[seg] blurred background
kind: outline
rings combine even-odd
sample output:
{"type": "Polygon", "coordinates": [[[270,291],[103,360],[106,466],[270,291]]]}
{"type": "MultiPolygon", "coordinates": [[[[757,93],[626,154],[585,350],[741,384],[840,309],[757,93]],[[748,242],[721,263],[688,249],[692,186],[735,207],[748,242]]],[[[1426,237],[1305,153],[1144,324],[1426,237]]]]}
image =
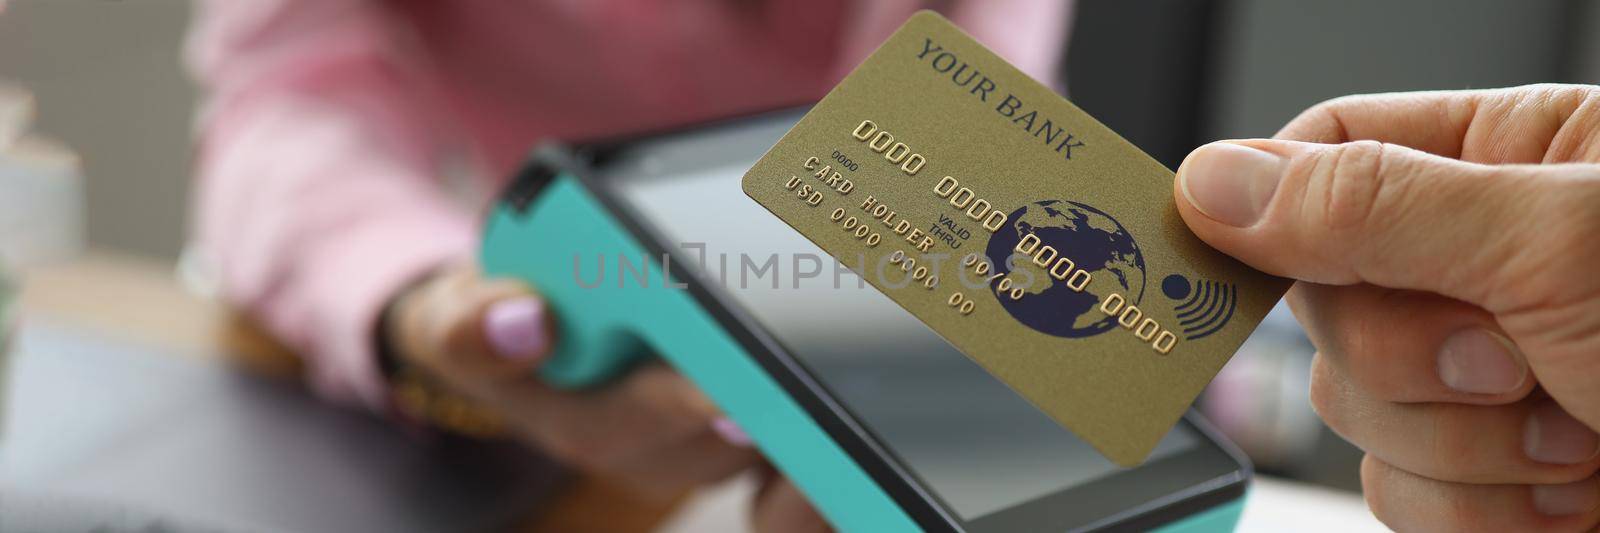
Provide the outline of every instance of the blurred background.
{"type": "MultiPolygon", "coordinates": [[[[129,339],[203,353],[219,342],[268,375],[292,375],[294,363],[252,354],[272,353],[271,342],[229,326],[233,317],[202,297],[205,288],[175,280],[185,243],[196,91],[181,69],[179,52],[191,6],[179,0],[0,0],[0,239],[3,267],[24,287],[22,301],[46,329],[19,349],[89,350],[50,327],[71,317],[100,325],[106,339],[129,339]]],[[[1079,3],[1065,68],[1068,97],[1173,168],[1192,147],[1212,139],[1268,136],[1299,111],[1324,99],[1352,93],[1510,86],[1538,82],[1596,82],[1600,75],[1600,7],[1583,0],[1343,0],[1087,0],[1079,3]]],[[[1209,416],[1252,455],[1260,472],[1342,491],[1359,491],[1358,452],[1326,431],[1305,402],[1310,346],[1289,317],[1279,309],[1238,355],[1199,403],[1209,416]]],[[[71,413],[106,391],[91,381],[63,384],[13,383],[9,427],[26,425],[53,438],[90,428],[18,407],[49,403],[71,413]]],[[[14,431],[9,455],[0,452],[0,480],[59,473],[40,460],[20,464],[2,457],[35,452],[38,457],[66,457],[46,439],[14,431]]],[[[11,373],[49,372],[48,364],[18,360],[11,373]]],[[[11,292],[0,284],[0,319],[11,292]]]]}

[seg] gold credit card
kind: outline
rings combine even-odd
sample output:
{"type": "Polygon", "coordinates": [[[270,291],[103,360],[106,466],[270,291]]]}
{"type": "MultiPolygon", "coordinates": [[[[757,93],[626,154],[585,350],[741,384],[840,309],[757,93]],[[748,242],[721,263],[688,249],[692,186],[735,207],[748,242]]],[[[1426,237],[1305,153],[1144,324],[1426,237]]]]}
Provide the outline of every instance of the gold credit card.
{"type": "Polygon", "coordinates": [[[935,13],[917,13],[795,125],[742,179],[745,193],[853,270],[1003,382],[1121,466],[1142,462],[1285,291],[1289,282],[1251,269],[1204,244],[1186,228],[1175,207],[1172,172],[1072,104],[995,55],[935,13]]]}

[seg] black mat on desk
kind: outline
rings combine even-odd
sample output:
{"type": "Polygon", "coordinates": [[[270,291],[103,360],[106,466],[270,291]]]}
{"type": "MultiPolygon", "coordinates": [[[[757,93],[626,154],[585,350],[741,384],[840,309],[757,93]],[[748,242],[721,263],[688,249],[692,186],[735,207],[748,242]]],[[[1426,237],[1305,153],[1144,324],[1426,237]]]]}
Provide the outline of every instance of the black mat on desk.
{"type": "Polygon", "coordinates": [[[86,335],[76,330],[34,322],[21,328],[6,390],[4,428],[0,433],[0,484],[13,494],[17,491],[124,505],[182,521],[255,529],[315,532],[481,531],[498,529],[530,513],[554,484],[551,466],[514,447],[448,439],[420,440],[370,415],[327,406],[292,384],[253,377],[197,357],[166,354],[86,335]]]}

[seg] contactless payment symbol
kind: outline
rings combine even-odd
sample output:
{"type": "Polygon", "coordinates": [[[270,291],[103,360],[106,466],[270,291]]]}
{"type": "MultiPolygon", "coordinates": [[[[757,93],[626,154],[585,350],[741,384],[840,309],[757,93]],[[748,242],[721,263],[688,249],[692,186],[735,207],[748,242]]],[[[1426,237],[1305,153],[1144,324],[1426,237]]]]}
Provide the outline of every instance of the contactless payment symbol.
{"type": "Polygon", "coordinates": [[[1227,324],[1234,314],[1238,301],[1236,285],[1216,281],[1204,280],[1191,281],[1181,275],[1174,274],[1166,277],[1162,283],[1162,291],[1168,298],[1177,303],[1175,309],[1186,340],[1193,340],[1203,338],[1214,334],[1227,324]]]}

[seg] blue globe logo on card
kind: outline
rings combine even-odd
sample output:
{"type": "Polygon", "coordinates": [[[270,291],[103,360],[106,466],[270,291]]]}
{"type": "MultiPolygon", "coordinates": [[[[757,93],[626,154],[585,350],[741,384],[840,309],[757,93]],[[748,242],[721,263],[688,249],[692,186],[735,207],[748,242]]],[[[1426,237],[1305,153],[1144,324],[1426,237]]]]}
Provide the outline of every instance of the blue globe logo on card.
{"type": "MultiPolygon", "coordinates": [[[[1041,246],[1049,246],[1074,262],[1078,268],[1086,271],[1096,280],[1114,279],[1129,304],[1138,305],[1143,298],[1146,279],[1145,262],[1137,242],[1123,225],[1105,212],[1086,204],[1062,200],[1044,200],[1025,205],[1010,214],[1007,225],[994,233],[985,252],[997,273],[1009,273],[1015,248],[1030,233],[1039,237],[1041,246]]],[[[1041,268],[1029,268],[1033,282],[1023,287],[1024,294],[1019,300],[992,290],[1003,308],[1019,322],[1039,332],[1058,337],[1083,338],[1106,332],[1117,326],[1116,317],[1101,312],[1098,305],[1107,295],[1094,293],[1097,287],[1110,288],[1102,282],[1095,282],[1081,292],[1072,290],[1065,282],[1051,277],[1041,268]]],[[[1030,259],[1019,255],[1015,261],[1020,265],[1030,259]]],[[[1020,275],[1012,277],[1020,283],[1027,280],[1020,275]]]]}

